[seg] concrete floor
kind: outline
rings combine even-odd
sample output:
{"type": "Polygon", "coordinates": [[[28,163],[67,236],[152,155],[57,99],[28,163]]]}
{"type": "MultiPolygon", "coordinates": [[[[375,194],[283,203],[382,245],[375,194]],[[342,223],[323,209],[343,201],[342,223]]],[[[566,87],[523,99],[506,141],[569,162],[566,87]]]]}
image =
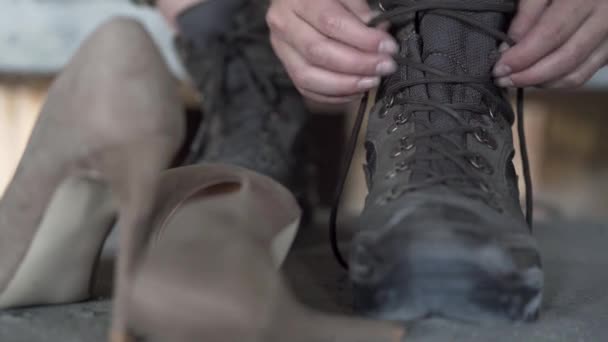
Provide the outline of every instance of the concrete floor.
{"type": "MultiPolygon", "coordinates": [[[[608,340],[608,258],[606,251],[608,244],[608,225],[583,222],[541,223],[535,227],[544,254],[544,261],[547,278],[545,309],[540,321],[536,324],[475,326],[470,324],[460,324],[436,320],[410,324],[408,342],[488,342],[524,341],[535,342],[595,342],[608,340]]],[[[11,311],[0,313],[0,342],[74,342],[78,341],[97,342],[105,341],[109,315],[109,302],[102,301],[64,306],[11,311]]],[[[346,274],[337,267],[330,254],[327,243],[325,227],[303,229],[285,267],[288,280],[301,301],[318,309],[346,313],[350,311],[350,297],[346,274]]]]}

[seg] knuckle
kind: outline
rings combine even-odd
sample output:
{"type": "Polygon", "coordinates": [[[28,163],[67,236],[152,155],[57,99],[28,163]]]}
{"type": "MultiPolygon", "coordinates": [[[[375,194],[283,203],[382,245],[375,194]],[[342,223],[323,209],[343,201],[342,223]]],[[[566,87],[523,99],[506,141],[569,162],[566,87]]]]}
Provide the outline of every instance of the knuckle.
{"type": "MultiPolygon", "coordinates": [[[[592,53],[590,57],[589,58],[589,63],[594,66],[593,69],[593,73],[603,66],[608,64],[608,52],[604,52],[602,53],[592,53]]],[[[608,49],[608,45],[606,45],[607,47],[608,49]]]]}
{"type": "Polygon", "coordinates": [[[314,99],[314,97],[315,95],[298,86],[296,86],[296,88],[301,95],[308,98],[314,99]]]}
{"type": "Polygon", "coordinates": [[[361,92],[358,88],[357,83],[359,82],[355,81],[350,81],[352,82],[346,82],[343,84],[337,85],[335,88],[335,93],[344,96],[352,95],[361,92]]]}
{"type": "Polygon", "coordinates": [[[293,70],[292,70],[291,74],[293,82],[299,86],[304,86],[308,84],[309,83],[309,79],[307,75],[307,74],[303,68],[297,68],[293,70]]]}
{"type": "Polygon", "coordinates": [[[533,86],[545,83],[546,80],[544,79],[543,75],[536,71],[529,71],[522,74],[513,76],[512,79],[515,85],[520,87],[525,86],[533,86]]]}
{"type": "Polygon", "coordinates": [[[328,57],[326,52],[327,48],[326,42],[316,40],[318,41],[309,42],[305,48],[305,58],[315,65],[325,65],[328,61],[328,57]]]}
{"type": "Polygon", "coordinates": [[[557,19],[551,24],[540,25],[538,29],[538,38],[540,42],[554,42],[558,41],[563,40],[566,32],[566,26],[567,22],[565,22],[561,19],[557,19]]]}
{"type": "Polygon", "coordinates": [[[333,15],[329,13],[325,13],[320,16],[320,21],[321,29],[325,31],[330,34],[334,34],[340,32],[344,27],[344,23],[343,19],[337,16],[333,15]]]}
{"type": "Polygon", "coordinates": [[[276,35],[271,33],[269,39],[270,39],[270,43],[274,50],[278,53],[277,49],[279,45],[279,40],[277,36],[276,35]]]}
{"type": "Polygon", "coordinates": [[[353,101],[353,98],[347,97],[338,97],[334,98],[328,98],[325,102],[329,104],[339,105],[346,104],[347,104],[353,101]]]}
{"type": "Polygon", "coordinates": [[[283,17],[276,9],[272,8],[267,12],[266,17],[266,21],[270,29],[276,31],[282,32],[285,28],[284,22],[282,18],[283,17]]]}
{"type": "Polygon", "coordinates": [[[569,75],[564,78],[563,83],[566,87],[572,88],[576,88],[582,86],[586,81],[585,76],[580,73],[576,72],[569,75]]]}
{"type": "Polygon", "coordinates": [[[586,55],[585,53],[587,49],[585,42],[572,42],[568,47],[564,49],[562,58],[564,63],[571,65],[577,64],[578,62],[584,60],[586,55]]]}

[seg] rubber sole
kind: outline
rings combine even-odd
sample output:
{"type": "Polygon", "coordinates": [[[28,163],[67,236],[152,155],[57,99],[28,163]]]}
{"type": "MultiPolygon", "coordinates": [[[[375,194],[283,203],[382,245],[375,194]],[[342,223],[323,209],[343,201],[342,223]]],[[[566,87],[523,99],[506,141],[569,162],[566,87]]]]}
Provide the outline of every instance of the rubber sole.
{"type": "Polygon", "coordinates": [[[369,250],[362,245],[356,246],[351,275],[353,279],[355,295],[355,306],[358,311],[373,317],[392,320],[407,321],[430,317],[440,317],[459,320],[480,322],[497,320],[522,321],[534,321],[538,316],[543,296],[543,273],[540,266],[521,266],[535,264],[531,258],[537,257],[535,250],[505,250],[489,239],[474,246],[467,242],[452,238],[425,238],[407,241],[390,268],[382,270],[377,266],[370,265],[366,260],[371,260],[369,250]]]}

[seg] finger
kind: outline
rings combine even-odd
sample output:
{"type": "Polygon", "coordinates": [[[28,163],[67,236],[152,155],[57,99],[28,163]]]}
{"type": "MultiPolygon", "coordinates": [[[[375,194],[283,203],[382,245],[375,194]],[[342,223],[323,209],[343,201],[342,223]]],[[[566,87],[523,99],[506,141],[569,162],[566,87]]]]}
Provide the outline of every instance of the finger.
{"type": "MultiPolygon", "coordinates": [[[[578,66],[584,63],[589,57],[606,38],[608,34],[608,28],[604,23],[605,19],[602,16],[599,15],[590,17],[571,38],[567,43],[548,56],[542,59],[531,67],[521,72],[513,74],[509,76],[511,84],[518,87],[535,86],[548,82],[554,81],[576,70],[578,66]]],[[[504,86],[505,80],[499,80],[498,83],[504,86]]]]}
{"type": "Polygon", "coordinates": [[[367,23],[376,16],[376,12],[372,11],[366,0],[341,0],[342,5],[349,10],[359,18],[362,22],[367,23]]]}
{"type": "Polygon", "coordinates": [[[594,51],[588,59],[574,71],[561,78],[558,80],[542,85],[546,88],[575,88],[583,85],[592,78],[595,73],[601,68],[605,66],[608,61],[608,42],[604,42],[598,49],[594,51]]]}
{"type": "Polygon", "coordinates": [[[369,27],[360,19],[339,2],[333,1],[308,0],[297,2],[299,8],[296,9],[296,13],[299,17],[325,36],[339,41],[345,44],[363,51],[396,54],[398,51],[398,46],[393,37],[380,29],[369,27]]]}
{"type": "Polygon", "coordinates": [[[335,105],[344,104],[350,103],[357,100],[361,98],[361,95],[357,96],[337,97],[327,96],[319,94],[314,93],[310,91],[304,89],[298,88],[299,92],[306,98],[315,102],[323,104],[331,104],[335,105]]]}
{"type": "Polygon", "coordinates": [[[274,21],[270,20],[269,24],[275,26],[274,32],[278,35],[280,39],[286,42],[298,51],[300,55],[304,57],[309,64],[339,73],[367,76],[385,76],[391,74],[397,70],[397,63],[388,55],[365,52],[356,49],[326,37],[319,33],[313,28],[305,22],[294,16],[283,24],[275,25],[274,21]]]}
{"type": "Polygon", "coordinates": [[[380,77],[364,77],[337,73],[321,69],[311,65],[294,49],[290,45],[276,37],[275,35],[271,35],[271,41],[279,58],[281,59],[294,83],[300,88],[304,89],[313,93],[322,94],[327,96],[338,97],[358,95],[377,86],[380,81],[380,77]]]}
{"type": "Polygon", "coordinates": [[[536,24],[549,3],[549,0],[520,0],[518,11],[512,22],[509,31],[509,35],[514,41],[519,42],[526,33],[536,24]]]}
{"type": "Polygon", "coordinates": [[[579,6],[576,1],[566,0],[553,2],[547,9],[537,23],[520,42],[505,52],[497,64],[494,71],[496,77],[500,77],[527,69],[565,43],[577,30],[590,14],[589,6],[579,6]]]}

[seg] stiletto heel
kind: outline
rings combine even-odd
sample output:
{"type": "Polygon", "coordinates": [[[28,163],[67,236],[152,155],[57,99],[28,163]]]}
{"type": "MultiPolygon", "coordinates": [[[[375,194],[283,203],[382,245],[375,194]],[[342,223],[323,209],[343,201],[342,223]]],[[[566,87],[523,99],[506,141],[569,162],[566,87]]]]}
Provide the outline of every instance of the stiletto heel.
{"type": "Polygon", "coordinates": [[[103,25],[89,37],[53,84],[22,159],[13,179],[0,203],[0,309],[22,306],[74,302],[89,298],[94,264],[116,214],[117,207],[112,195],[117,190],[121,205],[132,199],[125,200],[124,195],[134,193],[127,188],[142,186],[134,181],[144,170],[156,175],[167,166],[181,141],[184,128],[175,83],[155,45],[141,25],[130,19],[113,19],[103,25]]]}
{"type": "Polygon", "coordinates": [[[399,342],[404,329],[390,323],[351,319],[322,314],[306,309],[295,300],[283,282],[277,269],[284,259],[296,233],[301,213],[296,201],[288,190],[271,179],[235,166],[206,164],[166,171],[155,188],[156,204],[148,206],[150,215],[142,215],[138,221],[122,222],[120,229],[128,231],[122,236],[132,239],[123,245],[130,253],[120,254],[120,267],[116,298],[113,326],[110,334],[112,342],[130,341],[137,337],[155,341],[262,342],[304,341],[308,342],[337,341],[352,342],[355,337],[371,337],[364,341],[385,342],[399,342]]]}

